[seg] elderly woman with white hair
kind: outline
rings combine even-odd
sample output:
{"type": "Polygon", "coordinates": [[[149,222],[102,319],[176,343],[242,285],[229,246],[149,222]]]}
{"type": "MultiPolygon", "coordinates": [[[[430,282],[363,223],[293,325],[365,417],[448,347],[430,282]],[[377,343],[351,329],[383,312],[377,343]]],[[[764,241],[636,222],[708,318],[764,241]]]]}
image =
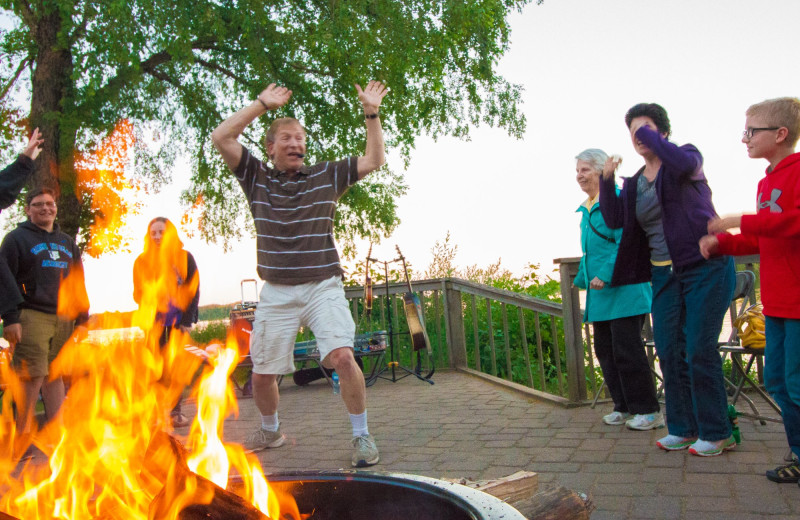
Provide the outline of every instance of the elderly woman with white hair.
{"type": "Polygon", "coordinates": [[[635,430],[648,430],[664,426],[664,419],[656,396],[654,383],[641,335],[645,315],[651,311],[652,291],[649,283],[636,283],[625,285],[611,286],[622,229],[610,229],[606,225],[599,207],[599,181],[608,155],[600,149],[587,149],[576,156],[576,180],[588,198],[577,210],[581,215],[581,237],[582,257],[574,285],[587,291],[584,318],[584,322],[593,324],[595,353],[614,404],[614,411],[602,418],[605,423],[611,425],[624,425],[635,430]]]}

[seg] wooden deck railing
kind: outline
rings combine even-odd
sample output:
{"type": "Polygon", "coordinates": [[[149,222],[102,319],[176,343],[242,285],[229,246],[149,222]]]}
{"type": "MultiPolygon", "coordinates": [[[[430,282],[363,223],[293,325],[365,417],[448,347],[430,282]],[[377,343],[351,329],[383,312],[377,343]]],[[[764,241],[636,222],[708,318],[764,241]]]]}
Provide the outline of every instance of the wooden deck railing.
{"type": "MultiPolygon", "coordinates": [[[[420,298],[433,351],[433,361],[437,369],[455,369],[465,371],[568,406],[588,403],[598,388],[599,371],[591,351],[590,328],[583,325],[579,291],[572,286],[579,262],[579,258],[561,258],[554,261],[559,267],[562,303],[557,303],[456,278],[443,278],[413,281],[413,288],[420,298]]],[[[364,317],[363,287],[347,287],[346,291],[358,332],[391,330],[395,360],[403,366],[412,367],[416,364],[403,311],[402,294],[408,290],[405,284],[375,285],[372,316],[364,317]]],[[[757,256],[737,257],[736,262],[751,270],[758,261],[757,256]]],[[[427,359],[423,358],[423,370],[428,371],[427,359]]],[[[392,360],[387,352],[386,362],[392,360]]]]}

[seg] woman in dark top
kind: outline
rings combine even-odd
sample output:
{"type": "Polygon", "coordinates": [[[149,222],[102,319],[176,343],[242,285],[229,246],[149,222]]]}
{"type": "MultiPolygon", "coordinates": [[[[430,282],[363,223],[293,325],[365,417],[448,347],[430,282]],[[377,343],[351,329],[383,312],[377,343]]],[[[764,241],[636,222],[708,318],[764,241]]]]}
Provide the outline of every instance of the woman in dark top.
{"type": "Polygon", "coordinates": [[[698,240],[707,233],[707,222],[716,215],[703,167],[702,155],[692,144],[679,146],[669,142],[670,124],[666,111],[659,104],[637,104],[628,111],[625,118],[635,150],[646,163],[633,177],[624,179],[621,192],[617,194],[614,176],[618,161],[609,158],[604,169],[600,190],[600,207],[608,227],[623,229],[612,286],[652,280],[653,290],[652,314],[655,344],[665,384],[667,435],[656,442],[664,450],[689,449],[693,455],[713,456],[735,447],[727,414],[727,398],[717,346],[723,319],[733,294],[735,279],[732,258],[723,257],[707,260],[699,253],[698,240]]]}
{"type": "MultiPolygon", "coordinates": [[[[176,227],[167,218],[157,217],[149,223],[143,253],[136,259],[133,270],[134,286],[134,299],[141,309],[151,309],[155,311],[154,322],[154,330],[161,328],[159,344],[162,348],[167,345],[171,332],[177,329],[187,333],[198,318],[199,286],[199,277],[196,263],[191,253],[183,249],[183,245],[178,236],[176,227]]],[[[171,413],[173,426],[178,427],[187,426],[190,422],[181,412],[181,399],[171,413]]]]}

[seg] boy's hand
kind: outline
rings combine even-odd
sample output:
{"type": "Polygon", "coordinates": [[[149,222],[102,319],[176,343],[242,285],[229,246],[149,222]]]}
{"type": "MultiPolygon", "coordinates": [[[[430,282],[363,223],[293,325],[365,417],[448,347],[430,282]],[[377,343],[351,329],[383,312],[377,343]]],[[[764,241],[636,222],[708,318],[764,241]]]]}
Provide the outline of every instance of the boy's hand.
{"type": "Polygon", "coordinates": [[[707,225],[707,230],[709,234],[713,234],[720,233],[732,228],[739,228],[741,225],[741,215],[722,218],[714,218],[709,221],[707,225]]]}
{"type": "Polygon", "coordinates": [[[702,256],[707,259],[716,253],[718,248],[719,242],[715,235],[706,235],[700,239],[699,244],[699,248],[702,256]]]}

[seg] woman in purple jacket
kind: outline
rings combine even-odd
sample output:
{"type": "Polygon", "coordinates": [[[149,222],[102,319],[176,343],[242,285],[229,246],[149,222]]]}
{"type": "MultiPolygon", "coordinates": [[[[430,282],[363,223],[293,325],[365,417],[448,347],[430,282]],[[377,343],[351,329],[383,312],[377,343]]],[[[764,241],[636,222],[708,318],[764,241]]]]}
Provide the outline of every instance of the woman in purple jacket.
{"type": "Polygon", "coordinates": [[[718,346],[718,340],[723,320],[734,290],[735,276],[732,258],[726,257],[705,260],[700,253],[697,243],[707,232],[707,221],[717,216],[711,200],[711,192],[704,174],[702,155],[692,144],[678,146],[668,141],[670,126],[668,115],[661,105],[644,103],[633,106],[625,116],[635,150],[646,163],[633,177],[624,179],[621,192],[617,195],[614,174],[619,161],[612,158],[606,162],[600,192],[600,208],[609,228],[623,228],[612,286],[652,280],[653,290],[652,316],[655,344],[665,384],[667,435],[656,442],[664,450],[690,449],[690,453],[701,456],[714,456],[735,447],[727,414],[727,401],[718,346]]]}

